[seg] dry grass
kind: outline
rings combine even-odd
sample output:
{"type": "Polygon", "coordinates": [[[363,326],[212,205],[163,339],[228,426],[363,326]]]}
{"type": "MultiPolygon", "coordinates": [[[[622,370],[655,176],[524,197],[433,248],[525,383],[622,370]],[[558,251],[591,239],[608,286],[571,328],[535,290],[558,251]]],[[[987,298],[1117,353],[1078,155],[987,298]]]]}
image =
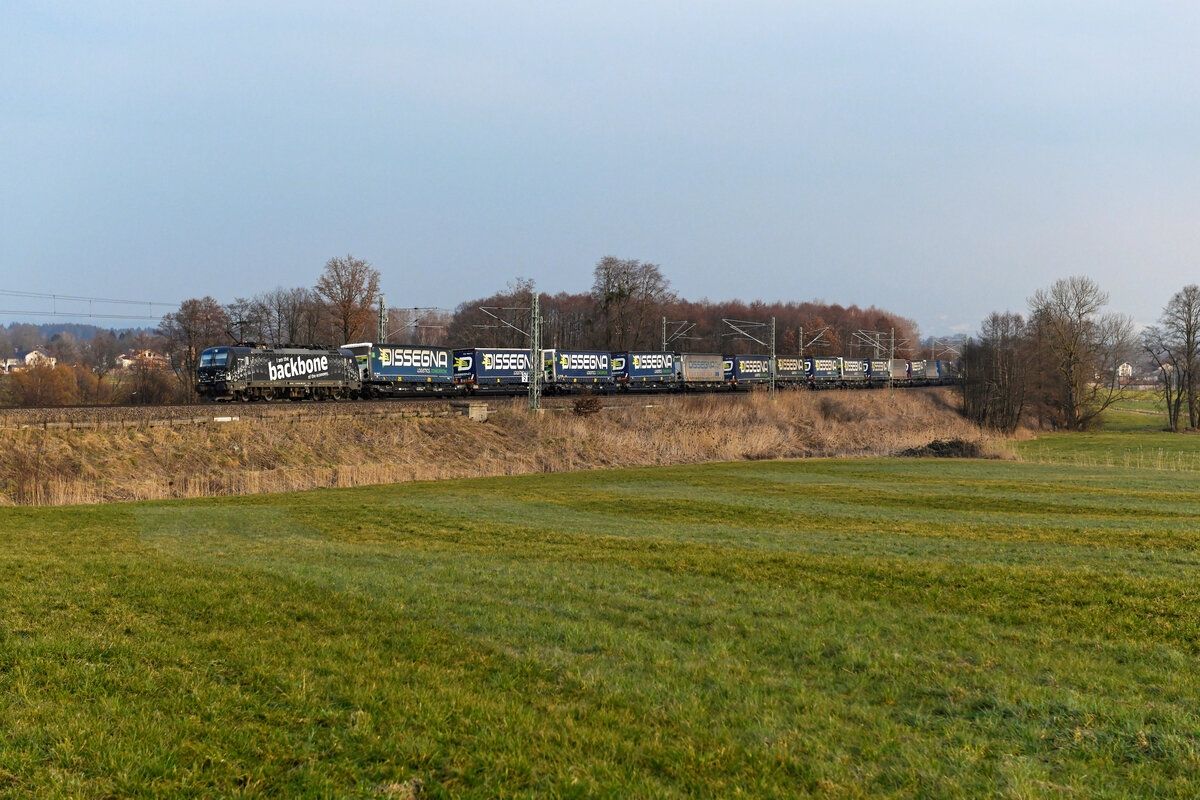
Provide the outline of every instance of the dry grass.
{"type": "Polygon", "coordinates": [[[158,427],[88,430],[0,430],[0,504],[50,505],[290,491],[449,478],[554,472],[606,467],[681,464],[722,461],[843,456],[888,456],[941,439],[960,439],[987,448],[990,438],[957,415],[942,391],[873,392],[783,393],[774,400],[764,394],[736,398],[706,396],[660,397],[583,416],[560,410],[531,415],[520,400],[491,400],[493,412],[486,425],[459,418],[262,420],[179,428],[158,427]]]}

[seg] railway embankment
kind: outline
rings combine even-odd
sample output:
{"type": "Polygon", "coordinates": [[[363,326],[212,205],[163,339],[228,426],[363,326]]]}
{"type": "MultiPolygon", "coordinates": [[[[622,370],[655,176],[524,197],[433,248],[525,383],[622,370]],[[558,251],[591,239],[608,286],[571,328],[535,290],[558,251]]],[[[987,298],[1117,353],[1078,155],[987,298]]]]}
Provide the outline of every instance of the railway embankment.
{"type": "Polygon", "coordinates": [[[288,409],[259,412],[254,407],[234,406],[216,413],[150,414],[135,418],[43,420],[0,427],[0,505],[51,505],[262,493],[450,478],[522,474],[599,468],[785,458],[901,455],[947,439],[969,443],[972,452],[988,452],[989,436],[958,416],[946,389],[887,392],[787,392],[777,395],[624,398],[595,414],[577,415],[562,400],[543,413],[530,413],[522,400],[491,398],[486,423],[451,411],[449,402],[407,407],[400,403],[383,409],[330,406],[331,410],[288,409]]]}

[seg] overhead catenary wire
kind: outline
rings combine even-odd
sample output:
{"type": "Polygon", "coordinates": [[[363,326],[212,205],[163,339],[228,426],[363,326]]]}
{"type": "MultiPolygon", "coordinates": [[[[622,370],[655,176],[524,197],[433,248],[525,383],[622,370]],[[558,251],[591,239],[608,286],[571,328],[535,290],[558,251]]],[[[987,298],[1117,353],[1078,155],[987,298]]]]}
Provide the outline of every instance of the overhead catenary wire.
{"type": "Polygon", "coordinates": [[[178,303],[152,301],[132,300],[69,295],[50,293],[21,291],[17,290],[0,289],[0,295],[44,299],[130,305],[149,306],[178,306],[178,303]]]}
{"type": "Polygon", "coordinates": [[[133,300],[8,289],[0,288],[0,297],[17,298],[31,300],[50,300],[51,309],[0,309],[0,314],[37,318],[60,318],[147,321],[159,321],[167,313],[165,309],[178,307],[178,303],[142,300],[133,300]],[[117,309],[104,309],[103,306],[133,306],[144,308],[146,313],[141,314],[127,313],[113,313],[117,309]],[[87,309],[69,310],[60,310],[59,302],[72,304],[87,303],[87,309]],[[97,312],[95,305],[102,305],[101,311],[97,312]],[[161,307],[165,311],[157,312],[155,307],[161,307]]]}
{"type": "Polygon", "coordinates": [[[127,320],[160,321],[163,317],[159,315],[151,316],[126,315],[73,312],[41,311],[32,311],[28,309],[13,310],[9,309],[0,309],[0,314],[24,315],[31,317],[56,317],[127,320]]]}

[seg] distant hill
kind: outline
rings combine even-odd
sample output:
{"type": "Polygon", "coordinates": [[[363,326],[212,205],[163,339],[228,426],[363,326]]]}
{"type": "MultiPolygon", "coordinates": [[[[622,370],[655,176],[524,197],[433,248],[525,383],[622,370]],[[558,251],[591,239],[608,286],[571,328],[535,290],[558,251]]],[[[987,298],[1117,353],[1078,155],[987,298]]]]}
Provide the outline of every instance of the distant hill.
{"type": "MultiPolygon", "coordinates": [[[[55,335],[62,333],[69,333],[78,341],[88,341],[95,338],[100,332],[110,332],[115,336],[121,339],[123,335],[135,335],[141,332],[153,333],[154,327],[114,328],[108,328],[87,324],[59,322],[31,325],[48,341],[52,340],[55,335]]],[[[28,323],[15,322],[7,324],[6,329],[11,331],[18,326],[28,325],[28,323]]]]}

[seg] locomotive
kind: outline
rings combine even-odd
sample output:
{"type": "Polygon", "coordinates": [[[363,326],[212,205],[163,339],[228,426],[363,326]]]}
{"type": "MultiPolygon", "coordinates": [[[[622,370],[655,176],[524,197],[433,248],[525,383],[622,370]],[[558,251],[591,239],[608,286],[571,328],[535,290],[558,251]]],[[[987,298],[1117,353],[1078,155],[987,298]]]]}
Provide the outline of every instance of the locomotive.
{"type": "Polygon", "coordinates": [[[336,349],[290,348],[270,349],[261,345],[248,343],[236,346],[209,348],[202,352],[198,367],[196,391],[200,396],[215,400],[268,400],[283,399],[302,400],[311,399],[332,400],[349,399],[361,395],[361,377],[354,356],[336,349]]]}
{"type": "Polygon", "coordinates": [[[424,394],[524,393],[537,369],[547,393],[634,391],[681,391],[744,390],[773,383],[782,388],[868,388],[889,385],[911,386],[948,385],[958,380],[958,365],[949,361],[780,356],[733,354],[542,350],[540,362],[535,364],[530,350],[511,348],[448,348],[361,342],[334,349],[291,347],[274,349],[254,344],[210,348],[201,353],[196,388],[198,395],[215,400],[331,400],[396,397],[424,394]]]}

